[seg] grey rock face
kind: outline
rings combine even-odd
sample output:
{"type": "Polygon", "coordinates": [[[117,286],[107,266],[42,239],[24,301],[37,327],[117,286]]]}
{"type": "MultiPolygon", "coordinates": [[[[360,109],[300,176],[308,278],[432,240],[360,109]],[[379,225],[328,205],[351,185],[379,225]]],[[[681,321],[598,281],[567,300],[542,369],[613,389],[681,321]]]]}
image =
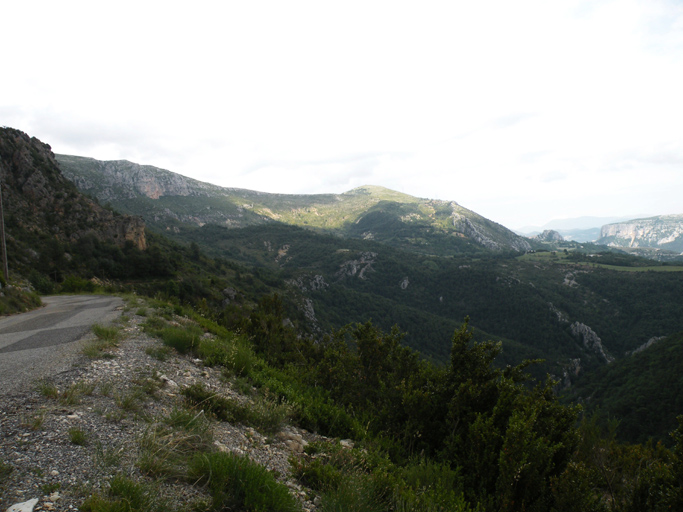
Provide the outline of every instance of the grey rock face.
{"type": "Polygon", "coordinates": [[[564,241],[563,236],[558,232],[554,230],[545,230],[534,238],[538,240],[544,242],[559,242],[564,241]]]}
{"type": "Polygon", "coordinates": [[[600,236],[597,243],[613,246],[634,248],[643,247],[658,248],[679,251],[683,251],[683,214],[676,215],[666,215],[643,219],[639,219],[623,223],[608,224],[602,227],[600,236]]]}
{"type": "Polygon", "coordinates": [[[588,326],[577,321],[570,326],[571,331],[574,336],[581,339],[585,348],[590,351],[596,354],[608,364],[614,361],[614,357],[610,355],[602,344],[600,337],[588,326]]]}

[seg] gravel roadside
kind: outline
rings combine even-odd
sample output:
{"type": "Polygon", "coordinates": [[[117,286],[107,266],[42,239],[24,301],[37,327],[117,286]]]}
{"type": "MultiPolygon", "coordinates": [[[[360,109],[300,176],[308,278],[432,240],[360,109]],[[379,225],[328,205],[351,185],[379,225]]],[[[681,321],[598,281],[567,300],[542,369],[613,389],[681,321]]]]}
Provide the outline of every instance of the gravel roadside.
{"type": "MultiPolygon", "coordinates": [[[[206,387],[228,398],[243,402],[251,400],[221,378],[220,370],[203,366],[201,361],[173,353],[163,362],[148,355],[149,347],[163,347],[162,343],[144,333],[140,325],[147,319],[130,311],[117,321],[124,337],[112,351],[113,358],[91,359],[80,353],[72,366],[58,373],[48,380],[39,381],[0,397],[0,511],[15,504],[37,499],[34,510],[70,511],[79,509],[85,498],[106,488],[108,481],[116,474],[124,473],[136,479],[145,480],[137,465],[141,438],[150,427],[151,418],[158,418],[181,406],[184,400],[178,393],[179,389],[200,382],[206,387]],[[125,397],[148,383],[157,387],[130,408],[126,406],[125,397]],[[73,400],[69,398],[69,390],[75,390],[73,400]],[[60,398],[51,395],[56,387],[60,398]]],[[[299,500],[304,510],[315,510],[310,491],[302,488],[291,478],[289,460],[292,455],[300,452],[303,444],[325,438],[288,425],[275,436],[266,436],[247,426],[213,421],[211,427],[215,450],[244,455],[273,472],[299,500]]],[[[188,508],[199,500],[208,498],[200,487],[169,479],[157,482],[159,492],[178,509],[188,508]]],[[[95,340],[94,334],[80,342],[81,347],[95,340]]]]}

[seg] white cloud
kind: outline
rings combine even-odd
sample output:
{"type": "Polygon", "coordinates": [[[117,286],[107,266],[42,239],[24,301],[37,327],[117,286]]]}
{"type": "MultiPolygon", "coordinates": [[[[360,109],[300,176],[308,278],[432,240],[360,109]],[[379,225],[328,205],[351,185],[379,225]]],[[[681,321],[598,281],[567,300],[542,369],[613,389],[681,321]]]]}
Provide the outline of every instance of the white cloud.
{"type": "Polygon", "coordinates": [[[683,203],[670,191],[680,188],[680,156],[683,152],[683,103],[678,99],[683,88],[683,7],[677,2],[661,0],[580,1],[558,2],[523,0],[519,2],[347,2],[336,4],[309,1],[199,2],[191,5],[165,2],[15,2],[2,13],[13,22],[4,26],[3,68],[11,79],[0,82],[0,123],[22,129],[50,143],[55,151],[106,159],[127,158],[223,185],[289,193],[339,192],[368,182],[420,196],[451,199],[507,225],[541,224],[554,217],[629,213],[649,209],[654,213],[683,212],[683,203]]]}

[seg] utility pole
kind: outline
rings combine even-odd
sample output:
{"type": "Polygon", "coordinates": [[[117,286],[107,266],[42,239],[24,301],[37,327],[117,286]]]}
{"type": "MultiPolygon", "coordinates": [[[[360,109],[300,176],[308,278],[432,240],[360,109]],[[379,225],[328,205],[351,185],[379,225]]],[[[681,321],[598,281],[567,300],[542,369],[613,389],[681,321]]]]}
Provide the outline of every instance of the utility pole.
{"type": "MultiPolygon", "coordinates": [[[[6,283],[9,284],[9,276],[7,256],[5,236],[5,231],[4,212],[2,200],[2,180],[0,180],[0,248],[2,255],[3,270],[6,283]]],[[[0,165],[0,170],[2,170],[2,165],[0,165]]]]}

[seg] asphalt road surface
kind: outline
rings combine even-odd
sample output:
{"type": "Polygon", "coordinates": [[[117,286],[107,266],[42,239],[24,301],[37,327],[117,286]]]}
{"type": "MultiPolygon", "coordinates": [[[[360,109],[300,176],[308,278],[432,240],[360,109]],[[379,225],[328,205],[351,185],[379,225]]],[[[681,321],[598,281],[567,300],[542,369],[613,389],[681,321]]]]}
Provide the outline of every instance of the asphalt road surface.
{"type": "Polygon", "coordinates": [[[44,307],[33,311],[0,319],[0,395],[8,395],[34,385],[36,381],[69,369],[77,359],[82,344],[77,342],[88,334],[93,324],[97,323],[106,324],[119,316],[124,302],[118,297],[86,295],[76,296],[51,296],[42,298],[44,307]]]}

